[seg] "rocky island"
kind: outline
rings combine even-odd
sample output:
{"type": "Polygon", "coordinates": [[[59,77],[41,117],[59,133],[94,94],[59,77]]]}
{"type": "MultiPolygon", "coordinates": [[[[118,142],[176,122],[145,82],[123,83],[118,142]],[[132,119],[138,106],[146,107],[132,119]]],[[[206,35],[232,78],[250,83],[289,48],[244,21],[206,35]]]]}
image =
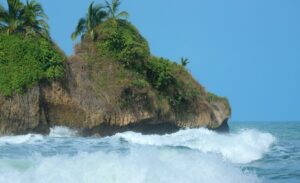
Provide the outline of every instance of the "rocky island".
{"type": "MultiPolygon", "coordinates": [[[[27,14],[18,13],[13,17],[23,22],[16,27],[0,25],[0,135],[34,133],[47,134],[52,126],[65,126],[76,130],[84,136],[96,135],[105,136],[129,130],[149,134],[158,134],[174,132],[182,128],[191,128],[206,127],[212,129],[227,126],[227,121],[231,114],[231,110],[228,100],[208,92],[194,79],[186,68],[187,60],[183,58],[180,63],[151,55],[147,40],[139,32],[126,18],[129,14],[125,12],[118,12],[113,3],[103,8],[92,3],[88,10],[87,16],[81,19],[72,37],[81,36],[81,40],[75,47],[75,54],[68,58],[54,43],[50,37],[46,26],[38,25],[43,16],[30,13],[29,5],[21,5],[27,14]]],[[[0,19],[3,23],[4,19],[0,19]]]]}

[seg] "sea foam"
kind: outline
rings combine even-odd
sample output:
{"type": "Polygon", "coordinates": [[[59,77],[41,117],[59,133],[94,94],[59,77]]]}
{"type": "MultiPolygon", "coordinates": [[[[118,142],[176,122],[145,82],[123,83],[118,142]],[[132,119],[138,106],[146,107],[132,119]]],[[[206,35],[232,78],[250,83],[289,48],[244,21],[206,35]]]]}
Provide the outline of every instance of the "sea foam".
{"type": "Polygon", "coordinates": [[[26,135],[10,136],[8,136],[0,137],[0,145],[3,144],[1,145],[8,144],[14,144],[33,143],[44,140],[42,135],[32,134],[28,134],[26,135]]]}
{"type": "Polygon", "coordinates": [[[88,138],[83,138],[76,136],[76,132],[64,127],[56,127],[51,130],[50,135],[45,136],[29,134],[22,136],[0,137],[0,156],[0,178],[0,182],[13,183],[56,183],[60,182],[69,183],[171,183],[257,183],[261,181],[254,172],[249,172],[239,163],[248,163],[259,159],[263,157],[265,153],[268,153],[272,145],[277,140],[271,134],[261,132],[254,130],[243,130],[237,133],[229,134],[219,134],[206,129],[185,129],[173,134],[165,135],[143,135],[138,133],[130,132],[121,133],[111,137],[99,138],[94,137],[88,138]]]}
{"type": "Polygon", "coordinates": [[[114,137],[121,138],[132,143],[145,145],[166,146],[181,146],[193,149],[198,150],[205,153],[217,153],[222,155],[224,159],[228,160],[234,163],[249,163],[253,161],[261,159],[265,153],[269,152],[272,145],[276,142],[276,138],[269,133],[265,133],[254,130],[243,130],[237,133],[233,134],[221,134],[205,129],[185,129],[187,130],[182,130],[176,133],[162,136],[158,135],[143,135],[139,133],[129,132],[118,134],[114,137]]]}
{"type": "Polygon", "coordinates": [[[49,136],[52,137],[71,137],[76,136],[77,133],[78,132],[67,127],[61,126],[54,126],[56,127],[50,128],[50,131],[49,136]]]}
{"type": "Polygon", "coordinates": [[[63,156],[59,155],[51,157],[33,157],[30,159],[18,160],[19,164],[9,161],[0,160],[0,165],[7,167],[4,169],[0,167],[0,182],[13,183],[36,183],[40,182],[47,183],[56,183],[60,182],[69,183],[171,183],[197,183],[201,182],[208,183],[256,183],[260,181],[255,174],[244,172],[240,169],[216,156],[189,150],[181,150],[169,148],[149,147],[131,147],[129,152],[123,153],[112,152],[108,153],[101,152],[91,153],[81,153],[75,156],[63,156]]]}

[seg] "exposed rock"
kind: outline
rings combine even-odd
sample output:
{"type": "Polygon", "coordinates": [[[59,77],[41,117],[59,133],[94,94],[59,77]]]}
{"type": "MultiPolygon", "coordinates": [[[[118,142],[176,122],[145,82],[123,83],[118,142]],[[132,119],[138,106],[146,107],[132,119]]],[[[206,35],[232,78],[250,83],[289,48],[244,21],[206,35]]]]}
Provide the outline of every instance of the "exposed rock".
{"type": "MultiPolygon", "coordinates": [[[[95,134],[103,136],[108,135],[113,135],[114,133],[129,130],[145,133],[154,133],[159,134],[175,132],[181,128],[189,127],[190,128],[201,127],[216,128],[221,126],[230,116],[230,109],[223,102],[216,102],[210,103],[205,100],[198,101],[195,111],[183,111],[179,114],[166,109],[165,115],[161,115],[161,111],[155,108],[150,110],[145,107],[143,103],[137,103],[128,109],[124,109],[110,105],[111,98],[105,99],[106,95],[100,96],[95,89],[95,85],[89,76],[89,68],[87,63],[82,61],[68,61],[66,69],[66,76],[60,81],[50,82],[43,82],[29,90],[24,94],[17,94],[10,98],[0,97],[0,135],[9,134],[22,134],[30,132],[41,133],[48,133],[51,126],[66,126],[77,130],[86,136],[95,134]]],[[[155,107],[159,104],[153,104],[155,107]]]]}

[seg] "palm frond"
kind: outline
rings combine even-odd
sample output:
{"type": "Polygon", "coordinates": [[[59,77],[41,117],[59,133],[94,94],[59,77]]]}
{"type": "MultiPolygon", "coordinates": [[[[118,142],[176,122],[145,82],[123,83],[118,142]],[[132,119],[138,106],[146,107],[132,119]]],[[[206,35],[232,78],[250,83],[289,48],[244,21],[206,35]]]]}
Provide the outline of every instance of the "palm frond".
{"type": "Polygon", "coordinates": [[[22,26],[26,27],[26,30],[30,32],[35,32],[41,35],[45,35],[45,34],[49,33],[49,26],[46,21],[47,21],[48,18],[43,9],[42,5],[36,1],[34,0],[27,0],[26,4],[24,7],[24,11],[22,15],[22,19],[24,20],[24,25],[22,26]]]}
{"type": "Polygon", "coordinates": [[[106,0],[105,1],[105,6],[107,9],[107,11],[110,17],[112,18],[114,15],[114,14],[111,4],[106,0]]]}
{"type": "Polygon", "coordinates": [[[119,0],[112,0],[112,4],[111,5],[113,12],[113,13],[115,16],[118,11],[118,9],[120,5],[121,4],[119,0]]]}
{"type": "Polygon", "coordinates": [[[19,0],[7,0],[8,6],[8,14],[9,14],[11,18],[17,19],[20,15],[24,6],[24,4],[19,0]]]}
{"type": "Polygon", "coordinates": [[[72,33],[71,38],[74,40],[81,34],[85,32],[86,30],[87,25],[86,24],[87,22],[85,18],[81,18],[78,23],[76,28],[74,32],[72,33]]]}
{"type": "Polygon", "coordinates": [[[128,19],[129,17],[129,13],[125,11],[120,12],[117,16],[117,18],[121,18],[128,19]]]}
{"type": "Polygon", "coordinates": [[[42,18],[46,20],[48,19],[47,15],[45,13],[43,8],[41,4],[34,0],[29,1],[27,0],[25,8],[25,13],[32,14],[33,16],[42,18]]]}
{"type": "Polygon", "coordinates": [[[6,14],[6,11],[4,7],[0,4],[0,19],[5,12],[6,14]]]}

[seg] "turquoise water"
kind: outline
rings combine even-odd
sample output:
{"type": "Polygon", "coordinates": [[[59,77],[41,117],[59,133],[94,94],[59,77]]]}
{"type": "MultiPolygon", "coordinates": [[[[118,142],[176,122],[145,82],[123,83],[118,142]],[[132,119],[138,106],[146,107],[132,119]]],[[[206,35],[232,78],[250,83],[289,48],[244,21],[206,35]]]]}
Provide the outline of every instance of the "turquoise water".
{"type": "Polygon", "coordinates": [[[300,183],[300,123],[231,123],[231,134],[220,134],[204,129],[186,129],[170,135],[145,135],[131,132],[121,133],[111,137],[101,138],[94,137],[84,138],[76,136],[76,132],[63,127],[54,127],[48,136],[30,134],[21,136],[12,136],[0,137],[0,183],[83,183],[200,183],[254,183],[259,182],[300,183]]]}

